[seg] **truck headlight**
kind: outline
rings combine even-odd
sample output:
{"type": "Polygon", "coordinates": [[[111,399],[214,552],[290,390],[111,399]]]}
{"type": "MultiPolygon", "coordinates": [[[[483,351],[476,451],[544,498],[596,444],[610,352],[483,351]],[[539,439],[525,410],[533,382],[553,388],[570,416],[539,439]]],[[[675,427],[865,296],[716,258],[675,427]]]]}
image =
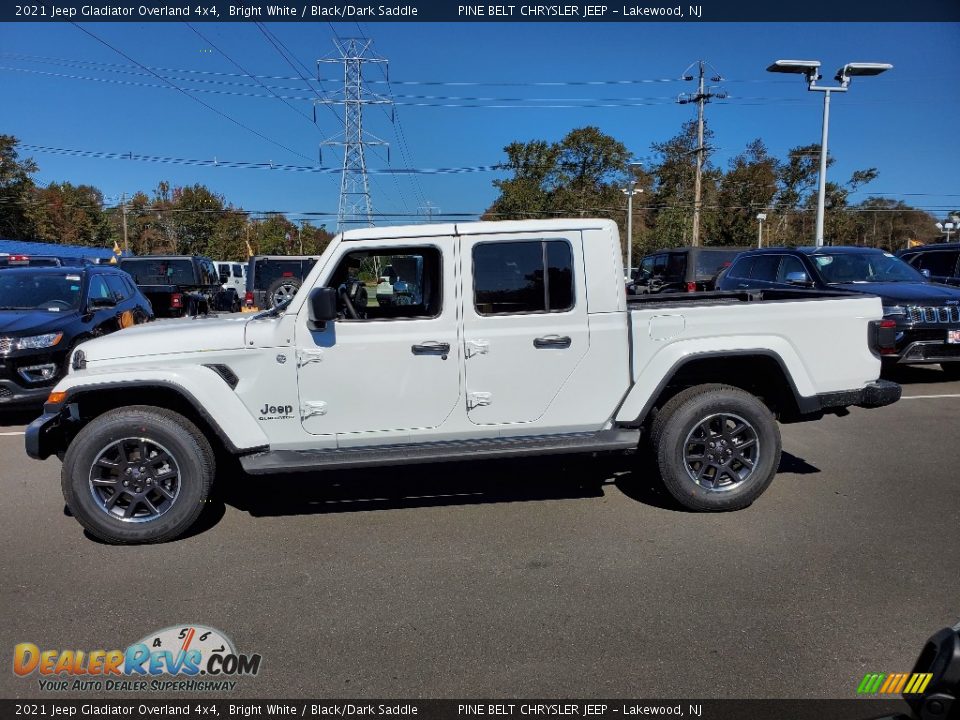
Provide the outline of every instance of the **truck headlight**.
{"type": "Polygon", "coordinates": [[[48,348],[57,345],[61,340],[63,336],[63,332],[58,332],[32,336],[22,337],[15,339],[15,347],[19,350],[48,348]]]}
{"type": "Polygon", "coordinates": [[[896,305],[894,306],[883,306],[883,313],[885,317],[894,316],[902,316],[907,314],[905,306],[896,305]]]}

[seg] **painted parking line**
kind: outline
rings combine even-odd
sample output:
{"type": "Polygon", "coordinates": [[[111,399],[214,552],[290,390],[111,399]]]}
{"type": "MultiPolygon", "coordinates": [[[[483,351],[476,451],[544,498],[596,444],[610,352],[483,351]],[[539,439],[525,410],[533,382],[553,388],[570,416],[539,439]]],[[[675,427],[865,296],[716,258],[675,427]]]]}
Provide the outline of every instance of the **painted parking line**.
{"type": "Polygon", "coordinates": [[[15,431],[11,432],[0,432],[0,436],[20,436],[25,434],[25,431],[15,431]]]}
{"type": "Polygon", "coordinates": [[[957,398],[960,398],[960,394],[933,394],[929,395],[909,396],[902,396],[900,400],[925,399],[957,398]]]}

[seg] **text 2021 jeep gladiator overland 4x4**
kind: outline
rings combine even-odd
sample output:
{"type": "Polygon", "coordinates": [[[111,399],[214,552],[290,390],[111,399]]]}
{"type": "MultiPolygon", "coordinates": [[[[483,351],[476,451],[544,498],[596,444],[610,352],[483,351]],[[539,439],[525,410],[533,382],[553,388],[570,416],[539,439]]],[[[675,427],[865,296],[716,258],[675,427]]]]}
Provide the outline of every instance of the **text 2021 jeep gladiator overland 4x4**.
{"type": "Polygon", "coordinates": [[[681,504],[696,510],[728,510],[750,505],[773,480],[781,454],[779,422],[814,419],[852,405],[876,407],[898,400],[900,386],[879,380],[881,345],[892,342],[878,298],[805,290],[687,294],[627,300],[617,227],[611,221],[582,219],[430,225],[352,230],[332,241],[289,303],[257,315],[192,324],[156,324],[84,343],[72,354],[71,371],[53,390],[43,413],[26,431],[26,450],[35,459],[57,454],[62,460],[62,487],[71,513],[95,536],[111,542],[153,542],[180,536],[197,519],[213,481],[216,450],[233,454],[249,474],[539,454],[633,450],[648,433],[666,487],[681,504]],[[354,303],[357,267],[415,257],[415,303],[354,303]]]}

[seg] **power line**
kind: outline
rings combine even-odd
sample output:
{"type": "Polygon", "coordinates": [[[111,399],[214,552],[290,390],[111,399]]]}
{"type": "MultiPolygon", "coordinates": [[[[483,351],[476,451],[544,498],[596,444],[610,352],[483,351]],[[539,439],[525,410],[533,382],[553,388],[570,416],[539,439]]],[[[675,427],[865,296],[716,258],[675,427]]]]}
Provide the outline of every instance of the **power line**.
{"type": "Polygon", "coordinates": [[[248,77],[255,80],[258,84],[269,92],[296,113],[305,119],[316,129],[319,130],[315,123],[315,117],[313,120],[307,115],[299,110],[286,99],[275,92],[267,85],[259,79],[250,74],[247,70],[193,26],[189,23],[185,23],[189,29],[199,36],[202,40],[215,50],[248,77]]]}
{"type": "Polygon", "coordinates": [[[300,153],[278,142],[207,103],[191,94],[171,81],[154,72],[94,33],[75,22],[71,22],[72,25],[83,32],[131,62],[143,68],[162,81],[187,97],[241,128],[293,154],[306,159],[310,159],[300,153]]]}

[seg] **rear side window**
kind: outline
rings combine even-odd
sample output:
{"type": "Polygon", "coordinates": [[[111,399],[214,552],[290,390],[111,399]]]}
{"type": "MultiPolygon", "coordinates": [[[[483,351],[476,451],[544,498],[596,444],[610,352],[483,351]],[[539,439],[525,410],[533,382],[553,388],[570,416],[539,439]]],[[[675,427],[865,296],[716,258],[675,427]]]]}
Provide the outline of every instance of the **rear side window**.
{"type": "Polygon", "coordinates": [[[671,253],[668,257],[664,278],[668,282],[680,282],[684,280],[686,271],[687,262],[686,255],[682,253],[671,253]]]}
{"type": "Polygon", "coordinates": [[[716,276],[724,266],[728,266],[742,250],[704,250],[696,255],[695,271],[697,279],[710,279],[716,276]]]}
{"type": "Polygon", "coordinates": [[[239,264],[234,264],[230,267],[232,268],[232,273],[233,277],[238,277],[236,278],[242,277],[243,273],[242,270],[242,266],[239,264]]]}
{"type": "Polygon", "coordinates": [[[915,257],[909,259],[910,264],[919,270],[928,270],[932,276],[943,276],[952,277],[957,275],[957,262],[960,251],[933,251],[931,252],[918,253],[915,257]]]}
{"type": "Polygon", "coordinates": [[[560,240],[485,243],[479,244],[473,248],[474,299],[476,311],[482,315],[549,312],[559,312],[572,309],[574,302],[573,253],[568,242],[560,240]]]}
{"type": "Polygon", "coordinates": [[[119,302],[130,297],[129,289],[121,276],[109,274],[105,276],[106,283],[117,301],[119,302]]]}
{"type": "Polygon", "coordinates": [[[316,258],[302,259],[280,259],[263,258],[252,261],[252,290],[267,290],[273,282],[282,277],[292,277],[302,281],[316,263],[316,258]]]}

